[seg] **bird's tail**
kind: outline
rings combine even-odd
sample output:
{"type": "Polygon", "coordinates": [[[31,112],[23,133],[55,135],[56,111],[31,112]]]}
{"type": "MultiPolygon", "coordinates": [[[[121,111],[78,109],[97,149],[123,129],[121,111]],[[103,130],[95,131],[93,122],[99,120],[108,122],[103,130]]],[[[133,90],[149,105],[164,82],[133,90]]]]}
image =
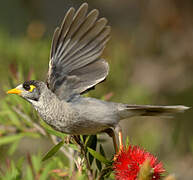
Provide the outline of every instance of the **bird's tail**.
{"type": "Polygon", "coordinates": [[[180,113],[185,111],[186,110],[190,108],[182,105],[170,106],[163,106],[145,105],[124,105],[124,109],[122,106],[122,111],[121,109],[120,114],[122,118],[126,118],[134,116],[169,116],[176,113],[180,113]]]}

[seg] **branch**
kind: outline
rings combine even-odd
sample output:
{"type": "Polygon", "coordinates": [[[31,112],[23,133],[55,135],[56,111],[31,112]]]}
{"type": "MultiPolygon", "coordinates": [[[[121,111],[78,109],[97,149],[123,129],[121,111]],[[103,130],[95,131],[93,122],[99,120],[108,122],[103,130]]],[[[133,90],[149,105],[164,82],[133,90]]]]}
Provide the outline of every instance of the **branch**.
{"type": "Polygon", "coordinates": [[[41,133],[39,134],[42,134],[44,136],[48,135],[47,134],[45,130],[38,124],[34,122],[33,121],[29,116],[25,114],[17,108],[16,107],[12,107],[13,110],[23,118],[27,121],[31,123],[32,123],[32,124],[37,131],[41,133]]]}
{"type": "Polygon", "coordinates": [[[87,169],[87,173],[88,177],[89,180],[94,180],[94,179],[90,165],[90,164],[87,157],[86,152],[85,146],[84,145],[81,141],[79,137],[80,136],[73,136],[73,137],[77,144],[79,144],[79,145],[81,149],[82,154],[83,154],[87,169]]]}
{"type": "MultiPolygon", "coordinates": [[[[74,155],[74,151],[71,151],[71,148],[68,148],[69,152],[68,153],[64,147],[61,147],[60,150],[64,155],[68,157],[70,165],[70,168],[73,172],[74,166],[73,160],[75,163],[76,165],[77,163],[77,162],[73,155],[74,155]]],[[[56,136],[52,135],[50,135],[52,141],[55,145],[59,143],[58,142],[56,138],[56,136]]]]}

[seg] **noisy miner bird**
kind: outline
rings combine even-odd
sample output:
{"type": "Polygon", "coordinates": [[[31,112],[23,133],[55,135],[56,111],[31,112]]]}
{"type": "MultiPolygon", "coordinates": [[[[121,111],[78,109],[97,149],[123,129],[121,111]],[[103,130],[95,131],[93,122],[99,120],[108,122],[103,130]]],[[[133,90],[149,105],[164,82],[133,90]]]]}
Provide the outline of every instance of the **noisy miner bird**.
{"type": "Polygon", "coordinates": [[[103,101],[98,99],[80,96],[84,93],[91,89],[100,82],[104,81],[108,74],[109,68],[108,63],[100,57],[108,40],[109,40],[111,27],[107,25],[107,18],[98,18],[99,12],[95,9],[88,13],[88,4],[84,2],[76,12],[74,8],[70,8],[66,14],[60,27],[57,27],[54,33],[51,49],[48,74],[46,83],[41,81],[34,80],[28,81],[7,92],[9,94],[17,94],[32,104],[43,120],[56,130],[67,134],[76,135],[87,135],[96,134],[102,132],[106,132],[112,136],[116,152],[118,149],[115,136],[114,131],[118,133],[120,149],[123,147],[122,136],[122,132],[119,123],[121,120],[135,116],[153,116],[166,115],[181,112],[189,108],[181,105],[173,106],[134,105],[132,105],[103,101]]]}

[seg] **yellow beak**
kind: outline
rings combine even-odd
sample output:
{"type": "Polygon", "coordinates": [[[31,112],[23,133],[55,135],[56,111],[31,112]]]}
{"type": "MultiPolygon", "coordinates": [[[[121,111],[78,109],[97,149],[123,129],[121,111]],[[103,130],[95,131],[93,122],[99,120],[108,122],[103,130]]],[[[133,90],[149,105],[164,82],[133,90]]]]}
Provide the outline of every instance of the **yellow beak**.
{"type": "Polygon", "coordinates": [[[7,94],[19,94],[17,95],[21,94],[22,90],[14,88],[15,89],[12,89],[8,91],[7,90],[7,94]]]}

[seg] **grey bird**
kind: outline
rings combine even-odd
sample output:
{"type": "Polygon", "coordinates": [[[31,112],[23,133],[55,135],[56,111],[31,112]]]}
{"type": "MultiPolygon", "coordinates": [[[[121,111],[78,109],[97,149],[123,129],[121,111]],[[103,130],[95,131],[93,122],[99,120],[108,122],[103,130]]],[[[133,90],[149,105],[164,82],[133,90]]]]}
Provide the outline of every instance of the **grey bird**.
{"type": "Polygon", "coordinates": [[[73,135],[85,135],[96,134],[102,132],[106,132],[113,137],[114,145],[117,152],[117,146],[114,131],[118,134],[119,138],[120,148],[123,146],[121,129],[119,123],[121,120],[135,116],[150,116],[169,115],[175,113],[182,112],[189,108],[181,105],[173,106],[134,105],[131,105],[104,101],[97,99],[80,96],[84,93],[91,89],[100,82],[104,81],[108,74],[109,68],[108,63],[100,57],[107,42],[109,40],[111,28],[107,24],[106,18],[98,18],[99,12],[95,9],[88,13],[88,4],[84,2],[76,12],[74,8],[70,8],[66,14],[60,27],[56,28],[53,38],[51,49],[47,82],[38,81],[34,80],[28,81],[7,92],[9,94],[17,94],[32,104],[42,119],[56,130],[65,133],[73,135]]]}

